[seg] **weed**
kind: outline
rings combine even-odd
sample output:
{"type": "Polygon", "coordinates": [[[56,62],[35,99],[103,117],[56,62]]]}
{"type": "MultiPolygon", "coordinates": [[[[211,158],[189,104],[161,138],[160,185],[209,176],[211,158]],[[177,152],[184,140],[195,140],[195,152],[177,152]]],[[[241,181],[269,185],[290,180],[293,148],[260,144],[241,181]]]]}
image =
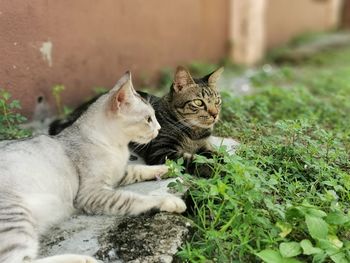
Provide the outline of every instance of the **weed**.
{"type": "Polygon", "coordinates": [[[273,74],[262,74],[252,81],[258,87],[256,93],[242,97],[235,97],[227,93],[223,94],[223,104],[222,121],[215,127],[218,135],[236,138],[242,143],[235,155],[229,155],[221,148],[221,159],[207,160],[197,157],[197,162],[208,161],[213,166],[214,174],[209,180],[196,179],[184,173],[177,167],[178,163],[170,163],[172,174],[183,177],[182,187],[188,187],[188,193],[194,203],[192,219],[197,229],[191,241],[185,244],[178,255],[184,262],[258,262],[262,261],[270,263],[319,262],[350,262],[350,203],[350,130],[350,100],[350,69],[349,65],[350,49],[336,51],[318,56],[322,60],[331,62],[321,66],[311,58],[307,64],[296,67],[283,67],[273,74]]]}
{"type": "Polygon", "coordinates": [[[69,107],[65,105],[63,105],[62,100],[62,93],[65,89],[65,87],[66,86],[57,84],[58,85],[53,86],[52,90],[52,94],[55,100],[55,103],[58,114],[59,117],[62,118],[65,116],[66,116],[72,112],[72,109],[69,107]]]}
{"type": "Polygon", "coordinates": [[[21,128],[18,126],[26,120],[26,118],[17,112],[21,107],[19,100],[11,100],[11,95],[9,92],[0,89],[0,140],[11,139],[16,139],[24,137],[30,136],[30,131],[21,128]]]}

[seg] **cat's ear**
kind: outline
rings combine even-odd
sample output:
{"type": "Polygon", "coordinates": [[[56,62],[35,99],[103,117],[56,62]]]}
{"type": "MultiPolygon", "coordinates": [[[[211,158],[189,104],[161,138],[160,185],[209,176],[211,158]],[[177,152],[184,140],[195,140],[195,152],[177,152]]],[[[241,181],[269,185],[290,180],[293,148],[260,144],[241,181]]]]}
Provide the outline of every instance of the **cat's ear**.
{"type": "Polygon", "coordinates": [[[177,67],[174,79],[173,87],[176,92],[178,92],[182,90],[187,86],[195,83],[189,72],[184,67],[180,66],[178,67],[177,67]]]}
{"type": "Polygon", "coordinates": [[[131,78],[131,74],[130,71],[127,71],[110,91],[109,109],[113,112],[117,112],[123,105],[128,105],[133,98],[136,91],[134,90],[131,78]]]}
{"type": "Polygon", "coordinates": [[[207,78],[208,84],[211,85],[215,85],[217,81],[220,77],[224,70],[224,67],[220,67],[220,68],[211,73],[204,78],[207,78]]]}

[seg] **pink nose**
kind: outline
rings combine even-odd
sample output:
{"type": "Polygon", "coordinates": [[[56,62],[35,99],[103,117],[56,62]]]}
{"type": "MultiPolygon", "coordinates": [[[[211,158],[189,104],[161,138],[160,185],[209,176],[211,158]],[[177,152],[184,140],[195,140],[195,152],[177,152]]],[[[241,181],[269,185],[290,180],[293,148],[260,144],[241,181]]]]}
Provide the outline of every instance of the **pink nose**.
{"type": "Polygon", "coordinates": [[[208,111],[211,116],[215,119],[217,117],[218,113],[219,112],[215,111],[210,110],[208,111]]]}

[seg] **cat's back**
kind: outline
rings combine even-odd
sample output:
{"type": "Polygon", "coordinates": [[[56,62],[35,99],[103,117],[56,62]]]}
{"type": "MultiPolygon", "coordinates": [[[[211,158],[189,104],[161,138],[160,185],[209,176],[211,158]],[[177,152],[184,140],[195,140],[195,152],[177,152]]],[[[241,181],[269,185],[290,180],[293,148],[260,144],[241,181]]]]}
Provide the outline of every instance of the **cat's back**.
{"type": "Polygon", "coordinates": [[[67,177],[67,176],[75,171],[68,157],[65,153],[63,146],[56,140],[46,135],[41,135],[29,139],[10,141],[5,141],[0,143],[0,178],[3,187],[19,188],[19,190],[30,189],[30,185],[34,190],[36,186],[40,186],[46,184],[50,189],[50,181],[54,183],[59,178],[67,177]]]}
{"type": "MultiPolygon", "coordinates": [[[[55,140],[48,136],[44,135],[40,135],[35,137],[20,140],[16,140],[0,141],[0,160],[2,161],[2,166],[6,164],[3,161],[11,161],[11,159],[16,158],[16,163],[22,162],[31,157],[40,159],[47,155],[51,157],[53,153],[59,155],[62,148],[60,144],[55,140]]],[[[7,166],[11,165],[11,163],[7,163],[7,166]]]]}
{"type": "Polygon", "coordinates": [[[16,141],[8,141],[0,143],[0,203],[9,204],[14,209],[19,206],[24,208],[33,218],[39,232],[45,231],[47,227],[60,221],[70,215],[74,212],[73,202],[78,190],[79,184],[78,176],[76,175],[74,167],[66,154],[64,148],[59,141],[48,136],[43,135],[32,138],[16,141]]]}

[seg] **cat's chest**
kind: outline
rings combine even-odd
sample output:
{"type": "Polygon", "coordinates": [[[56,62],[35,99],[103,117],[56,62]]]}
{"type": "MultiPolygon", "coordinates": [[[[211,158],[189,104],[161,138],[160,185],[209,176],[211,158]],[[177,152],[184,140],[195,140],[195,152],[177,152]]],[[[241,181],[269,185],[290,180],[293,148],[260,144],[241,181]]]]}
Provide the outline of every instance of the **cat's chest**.
{"type": "Polygon", "coordinates": [[[181,149],[179,150],[181,150],[188,153],[194,154],[201,148],[206,146],[207,140],[205,139],[197,140],[193,140],[189,138],[185,138],[181,143],[180,145],[181,149]]]}

